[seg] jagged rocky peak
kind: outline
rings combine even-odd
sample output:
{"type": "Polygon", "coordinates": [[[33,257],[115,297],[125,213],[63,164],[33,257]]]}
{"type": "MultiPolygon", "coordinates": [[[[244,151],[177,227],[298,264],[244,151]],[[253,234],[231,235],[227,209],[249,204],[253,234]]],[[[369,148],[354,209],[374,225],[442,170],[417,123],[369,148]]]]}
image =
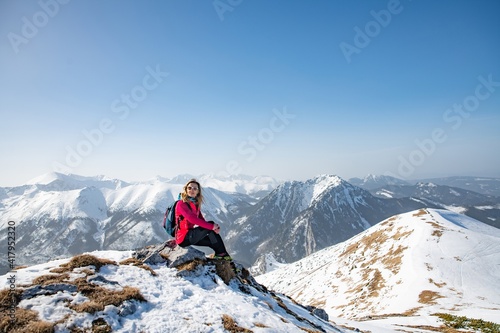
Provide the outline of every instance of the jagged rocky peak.
{"type": "Polygon", "coordinates": [[[330,174],[321,174],[312,179],[319,183],[325,183],[329,185],[330,186],[338,186],[345,182],[342,178],[336,175],[330,174]]]}

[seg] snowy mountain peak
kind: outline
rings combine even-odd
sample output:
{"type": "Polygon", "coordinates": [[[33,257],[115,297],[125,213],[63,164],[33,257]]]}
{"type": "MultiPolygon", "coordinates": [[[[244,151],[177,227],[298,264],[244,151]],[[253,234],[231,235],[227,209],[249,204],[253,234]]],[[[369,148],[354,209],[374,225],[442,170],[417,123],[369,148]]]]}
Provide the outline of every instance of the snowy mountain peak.
{"type": "Polygon", "coordinates": [[[336,175],[328,174],[321,174],[323,175],[319,175],[312,179],[316,182],[316,183],[324,185],[326,187],[334,187],[339,186],[345,182],[342,178],[336,175]]]}
{"type": "Polygon", "coordinates": [[[280,206],[281,205],[288,206],[292,197],[295,200],[293,209],[300,211],[304,210],[316,201],[320,199],[325,193],[332,189],[348,183],[343,180],[339,177],[335,175],[324,174],[305,181],[287,181],[277,186],[274,190],[274,195],[280,206]]]}
{"type": "Polygon", "coordinates": [[[65,174],[54,172],[50,172],[30,180],[26,185],[37,186],[46,191],[52,191],[71,190],[80,189],[93,186],[99,188],[117,189],[129,185],[125,182],[117,179],[112,179],[103,175],[101,175],[90,177],[71,174],[65,174]]]}
{"type": "Polygon", "coordinates": [[[55,181],[63,181],[70,182],[68,181],[77,182],[109,182],[109,181],[113,182],[117,182],[118,180],[110,178],[104,175],[99,175],[90,177],[73,174],[64,174],[56,172],[50,172],[34,178],[27,182],[28,185],[40,184],[41,185],[47,185],[55,181]]]}
{"type": "Polygon", "coordinates": [[[345,240],[392,215],[425,206],[410,199],[393,199],[387,200],[374,197],[368,191],[352,185],[335,175],[320,175],[314,178],[304,181],[287,181],[280,185],[267,196],[253,207],[248,216],[243,216],[236,222],[237,227],[228,234],[227,239],[229,246],[237,249],[235,256],[248,265],[254,265],[255,261],[263,254],[272,252],[280,262],[292,262],[319,250],[345,240]]]}
{"type": "Polygon", "coordinates": [[[49,184],[56,180],[63,179],[64,175],[60,173],[55,172],[51,172],[39,176],[34,178],[30,180],[25,184],[30,185],[41,184],[45,185],[49,184]]]}
{"type": "Polygon", "coordinates": [[[416,185],[417,187],[422,188],[436,188],[437,186],[436,184],[429,182],[418,182],[416,185]]]}
{"type": "Polygon", "coordinates": [[[363,180],[366,181],[378,181],[381,177],[382,176],[378,176],[373,174],[367,174],[369,175],[365,176],[363,180]]]}
{"type": "Polygon", "coordinates": [[[347,184],[343,179],[335,175],[320,175],[312,179],[312,191],[310,200],[309,204],[317,200],[327,191],[340,186],[347,184]]]}

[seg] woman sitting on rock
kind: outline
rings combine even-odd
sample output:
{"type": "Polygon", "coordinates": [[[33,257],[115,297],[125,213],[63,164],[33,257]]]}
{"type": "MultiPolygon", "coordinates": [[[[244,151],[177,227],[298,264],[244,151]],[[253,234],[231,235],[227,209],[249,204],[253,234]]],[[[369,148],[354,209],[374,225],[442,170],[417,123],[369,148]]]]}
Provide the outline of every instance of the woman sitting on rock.
{"type": "Polygon", "coordinates": [[[232,260],[227,251],[220,235],[220,225],[211,221],[206,221],[201,212],[201,206],[203,202],[203,198],[201,186],[197,180],[191,179],[184,185],[180,200],[177,204],[175,211],[175,217],[178,222],[179,227],[175,235],[176,243],[182,247],[186,247],[190,245],[203,246],[209,247],[215,252],[213,258],[217,259],[232,260]]]}

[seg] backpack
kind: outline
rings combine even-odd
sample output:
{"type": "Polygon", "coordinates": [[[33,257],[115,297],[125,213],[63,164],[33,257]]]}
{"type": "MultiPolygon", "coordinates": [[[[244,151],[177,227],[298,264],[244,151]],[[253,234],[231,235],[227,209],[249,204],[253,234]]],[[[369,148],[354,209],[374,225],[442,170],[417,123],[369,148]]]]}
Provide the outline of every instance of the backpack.
{"type": "MultiPolygon", "coordinates": [[[[182,215],[179,219],[179,221],[176,220],[175,215],[175,208],[177,204],[180,200],[176,200],[168,206],[165,212],[163,222],[163,227],[170,236],[175,237],[176,232],[179,227],[178,223],[182,220],[182,215]]],[[[191,209],[189,205],[187,206],[191,209]]]]}
{"type": "Polygon", "coordinates": [[[163,222],[163,227],[170,236],[175,237],[175,235],[177,228],[178,228],[177,223],[175,216],[175,208],[179,200],[176,200],[168,206],[165,212],[163,222]]]}

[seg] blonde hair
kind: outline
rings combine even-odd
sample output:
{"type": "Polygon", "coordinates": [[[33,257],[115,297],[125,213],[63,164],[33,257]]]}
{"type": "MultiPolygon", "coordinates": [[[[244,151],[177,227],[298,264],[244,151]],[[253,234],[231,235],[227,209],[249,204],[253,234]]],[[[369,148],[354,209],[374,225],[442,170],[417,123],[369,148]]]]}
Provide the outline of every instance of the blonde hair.
{"type": "Polygon", "coordinates": [[[187,188],[189,185],[195,183],[198,187],[198,192],[196,198],[198,206],[199,207],[200,207],[204,200],[202,193],[202,189],[200,184],[195,178],[191,179],[183,186],[183,190],[181,194],[181,198],[183,202],[187,202],[189,201],[189,197],[187,192],[187,188]]]}

